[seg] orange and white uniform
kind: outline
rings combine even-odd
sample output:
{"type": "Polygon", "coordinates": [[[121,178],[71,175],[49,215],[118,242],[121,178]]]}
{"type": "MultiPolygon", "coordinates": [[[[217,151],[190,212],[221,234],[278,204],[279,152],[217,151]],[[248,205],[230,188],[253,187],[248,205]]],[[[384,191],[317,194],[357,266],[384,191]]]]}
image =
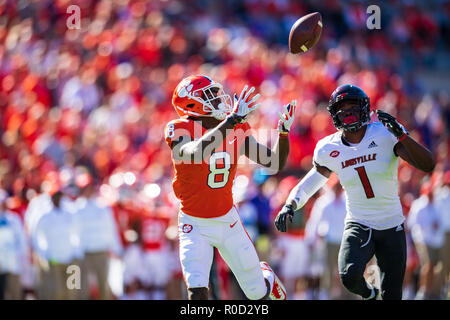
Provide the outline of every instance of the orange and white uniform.
{"type": "MultiPolygon", "coordinates": [[[[215,247],[235,275],[243,291],[249,299],[259,299],[266,295],[267,289],[256,250],[244,227],[237,211],[233,204],[232,187],[236,171],[241,148],[246,138],[250,133],[250,126],[245,123],[237,126],[227,134],[222,147],[217,148],[200,163],[184,163],[180,160],[173,159],[175,174],[173,181],[173,187],[176,197],[180,200],[179,225],[180,257],[184,277],[188,288],[209,287],[209,276],[215,247]]],[[[176,140],[181,136],[189,136],[193,139],[199,139],[207,130],[201,126],[199,122],[186,118],[181,118],[168,123],[165,132],[165,140],[172,149],[172,142],[176,140]]]]}
{"type": "MultiPolygon", "coordinates": [[[[173,159],[175,173],[173,183],[173,188],[176,196],[181,202],[181,211],[191,216],[203,218],[213,218],[225,215],[233,207],[232,187],[237,167],[237,163],[240,153],[240,149],[251,130],[247,122],[243,124],[238,124],[226,137],[222,147],[218,148],[201,163],[184,162],[180,160],[173,159]]],[[[165,137],[169,146],[172,147],[172,141],[176,140],[183,135],[188,135],[193,139],[198,139],[205,134],[207,130],[201,126],[198,122],[185,118],[170,121],[167,126],[165,137]]]]}

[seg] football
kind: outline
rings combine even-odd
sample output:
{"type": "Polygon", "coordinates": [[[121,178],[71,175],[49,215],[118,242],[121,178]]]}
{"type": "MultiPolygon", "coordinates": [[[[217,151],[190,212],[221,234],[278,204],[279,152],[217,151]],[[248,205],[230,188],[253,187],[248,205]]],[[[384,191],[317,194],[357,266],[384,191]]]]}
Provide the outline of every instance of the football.
{"type": "Polygon", "coordinates": [[[293,25],[290,31],[289,38],[289,48],[290,52],[294,54],[307,52],[310,49],[317,43],[321,35],[322,31],[322,18],[320,12],[315,12],[304,16],[298,19],[293,25]]]}

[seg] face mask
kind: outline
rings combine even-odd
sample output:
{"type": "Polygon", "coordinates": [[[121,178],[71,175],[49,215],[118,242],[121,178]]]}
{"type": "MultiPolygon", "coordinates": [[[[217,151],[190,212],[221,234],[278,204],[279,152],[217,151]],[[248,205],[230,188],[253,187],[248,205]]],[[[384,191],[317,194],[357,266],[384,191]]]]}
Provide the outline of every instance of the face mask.
{"type": "Polygon", "coordinates": [[[358,121],[358,116],[360,112],[360,108],[358,106],[354,106],[348,109],[338,111],[336,115],[337,115],[338,118],[343,124],[348,125],[350,124],[358,121]]]}
{"type": "Polygon", "coordinates": [[[216,83],[210,86],[203,89],[204,111],[209,111],[211,114],[211,116],[219,120],[223,120],[232,110],[232,106],[231,97],[227,94],[225,92],[220,84],[216,83]]]}

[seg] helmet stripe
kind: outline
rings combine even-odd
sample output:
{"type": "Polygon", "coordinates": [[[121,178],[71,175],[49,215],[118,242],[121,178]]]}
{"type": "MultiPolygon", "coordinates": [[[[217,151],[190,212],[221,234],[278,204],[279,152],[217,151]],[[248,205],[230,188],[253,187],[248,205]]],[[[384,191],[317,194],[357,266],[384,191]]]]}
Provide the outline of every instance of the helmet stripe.
{"type": "Polygon", "coordinates": [[[207,76],[203,75],[202,76],[211,82],[214,82],[212,79],[207,76]]]}

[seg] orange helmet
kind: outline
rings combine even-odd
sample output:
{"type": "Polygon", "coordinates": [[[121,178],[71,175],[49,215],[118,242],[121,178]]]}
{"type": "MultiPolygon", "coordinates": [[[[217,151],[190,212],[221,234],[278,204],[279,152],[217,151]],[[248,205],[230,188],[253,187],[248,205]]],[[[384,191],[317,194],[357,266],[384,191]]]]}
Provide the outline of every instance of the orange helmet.
{"type": "Polygon", "coordinates": [[[214,81],[209,77],[202,75],[194,75],[183,79],[177,86],[174,91],[172,99],[172,103],[176,111],[180,117],[185,116],[210,116],[220,120],[222,120],[231,112],[232,108],[231,100],[230,96],[225,93],[221,84],[214,81]]]}

